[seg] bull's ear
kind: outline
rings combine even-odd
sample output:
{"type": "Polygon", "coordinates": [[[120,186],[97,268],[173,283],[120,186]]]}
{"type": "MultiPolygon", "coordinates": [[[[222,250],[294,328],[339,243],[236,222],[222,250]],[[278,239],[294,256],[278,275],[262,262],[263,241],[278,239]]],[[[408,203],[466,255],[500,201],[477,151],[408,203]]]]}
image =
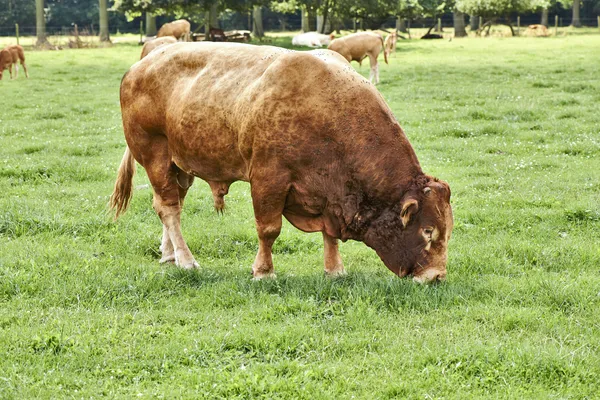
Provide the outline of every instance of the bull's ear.
{"type": "Polygon", "coordinates": [[[402,205],[402,209],[400,214],[403,227],[407,226],[410,220],[412,215],[416,213],[418,210],[419,205],[417,200],[413,198],[409,198],[404,201],[402,205]]]}

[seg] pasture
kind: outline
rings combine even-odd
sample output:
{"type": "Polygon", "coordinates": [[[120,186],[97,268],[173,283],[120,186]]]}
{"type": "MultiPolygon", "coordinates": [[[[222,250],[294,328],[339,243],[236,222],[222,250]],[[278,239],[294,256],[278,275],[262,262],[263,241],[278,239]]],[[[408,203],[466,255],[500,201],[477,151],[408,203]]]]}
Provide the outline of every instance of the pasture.
{"type": "MultiPolygon", "coordinates": [[[[114,224],[105,211],[124,149],[118,92],[121,76],[139,56],[141,47],[124,44],[105,49],[26,53],[31,79],[1,80],[0,85],[0,398],[287,398],[291,399],[348,398],[595,398],[600,390],[600,78],[600,36],[582,35],[553,38],[499,38],[432,41],[400,41],[389,65],[380,64],[380,90],[406,132],[426,172],[450,182],[456,227],[449,247],[448,282],[423,286],[393,276],[369,247],[353,241],[340,245],[348,276],[330,280],[323,275],[321,234],[304,234],[286,223],[273,249],[277,280],[251,281],[250,268],[258,246],[248,184],[237,182],[231,188],[224,216],[216,214],[208,185],[197,179],[187,197],[182,219],[183,233],[201,268],[189,272],[158,263],[161,225],[152,208],[150,189],[136,189],[130,210],[114,224]]],[[[139,186],[149,183],[141,167],[134,181],[139,186]]],[[[357,70],[368,77],[367,61],[357,70]]],[[[290,37],[276,39],[289,47],[290,37]]]]}

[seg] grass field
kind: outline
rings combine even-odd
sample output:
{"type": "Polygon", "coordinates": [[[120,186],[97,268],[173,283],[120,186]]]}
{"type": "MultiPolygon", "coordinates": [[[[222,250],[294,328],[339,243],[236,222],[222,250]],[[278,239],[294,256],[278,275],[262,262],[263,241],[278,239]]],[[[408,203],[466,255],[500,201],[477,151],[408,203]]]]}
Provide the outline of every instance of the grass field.
{"type": "MultiPolygon", "coordinates": [[[[197,180],[188,195],[183,217],[183,233],[201,268],[192,272],[158,264],[161,226],[151,206],[151,190],[136,190],[130,211],[114,224],[104,211],[124,148],[118,94],[121,76],[140,54],[139,46],[118,45],[107,49],[27,53],[31,78],[0,83],[0,399],[52,398],[351,398],[374,399],[401,398],[554,398],[567,399],[598,398],[600,389],[600,88],[600,36],[401,42],[389,65],[381,65],[381,91],[410,138],[425,171],[450,182],[456,224],[449,249],[448,282],[426,287],[394,277],[371,250],[359,242],[340,245],[349,276],[335,280],[323,277],[321,235],[301,233],[286,223],[273,251],[277,280],[253,282],[249,273],[257,245],[248,184],[233,184],[224,217],[214,213],[208,184],[197,180]]],[[[148,183],[143,170],[137,171],[136,186],[148,183]]],[[[368,64],[358,70],[368,77],[368,64]]]]}

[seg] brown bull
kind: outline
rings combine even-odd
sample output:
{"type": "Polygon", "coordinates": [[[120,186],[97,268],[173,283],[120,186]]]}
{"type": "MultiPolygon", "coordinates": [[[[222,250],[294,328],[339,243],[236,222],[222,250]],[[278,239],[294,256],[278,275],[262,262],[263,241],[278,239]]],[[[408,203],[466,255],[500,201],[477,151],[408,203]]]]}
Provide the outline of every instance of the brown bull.
{"type": "Polygon", "coordinates": [[[190,36],[191,26],[187,20],[181,19],[163,24],[157,33],[157,37],[171,36],[179,40],[188,41],[190,40],[190,36]]]}
{"type": "Polygon", "coordinates": [[[19,77],[18,76],[18,63],[20,62],[25,74],[27,78],[29,77],[25,60],[24,51],[21,45],[9,45],[0,51],[0,81],[2,78],[4,69],[9,69],[10,78],[13,79],[13,71],[12,67],[15,66],[15,78],[19,77]]]}
{"type": "MultiPolygon", "coordinates": [[[[383,48],[384,44],[383,38],[380,34],[373,32],[360,32],[332,40],[327,49],[337,52],[349,62],[356,61],[361,65],[363,60],[368,56],[370,61],[370,82],[379,83],[379,68],[377,59],[383,48]]],[[[388,64],[388,53],[384,51],[384,61],[388,64]]]]}
{"type": "Polygon", "coordinates": [[[158,37],[145,43],[142,49],[142,53],[141,54],[140,59],[145,57],[153,50],[164,45],[170,44],[177,43],[176,39],[170,36],[165,36],[167,37],[162,37],[158,38],[158,37]]]}
{"type": "Polygon", "coordinates": [[[181,234],[180,217],[184,198],[195,176],[209,182],[217,208],[221,208],[231,182],[249,181],[259,240],[259,249],[252,269],[255,279],[273,275],[272,246],[279,234],[283,215],[297,228],[306,232],[323,232],[325,271],[331,275],[343,274],[344,270],[338,247],[338,239],[362,241],[375,250],[389,269],[399,276],[413,275],[418,282],[445,279],[447,247],[453,225],[449,185],[423,173],[412,147],[382,96],[337,53],[324,50],[296,52],[274,47],[226,43],[177,43],[151,53],[132,67],[123,79],[121,86],[121,106],[127,148],[120,166],[111,204],[117,216],[126,209],[132,194],[132,184],[136,160],[144,167],[154,190],[153,205],[163,224],[162,261],[173,261],[184,269],[198,266],[181,234]]]}

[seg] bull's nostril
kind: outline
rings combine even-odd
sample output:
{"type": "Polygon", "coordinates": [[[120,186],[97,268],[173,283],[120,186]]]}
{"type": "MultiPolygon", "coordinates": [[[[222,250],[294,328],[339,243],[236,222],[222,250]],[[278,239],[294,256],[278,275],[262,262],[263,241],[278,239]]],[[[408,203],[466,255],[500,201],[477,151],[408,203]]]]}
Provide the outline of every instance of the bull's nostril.
{"type": "Polygon", "coordinates": [[[440,273],[439,275],[438,273],[435,279],[437,281],[445,281],[446,279],[446,274],[444,273],[440,273]]]}

